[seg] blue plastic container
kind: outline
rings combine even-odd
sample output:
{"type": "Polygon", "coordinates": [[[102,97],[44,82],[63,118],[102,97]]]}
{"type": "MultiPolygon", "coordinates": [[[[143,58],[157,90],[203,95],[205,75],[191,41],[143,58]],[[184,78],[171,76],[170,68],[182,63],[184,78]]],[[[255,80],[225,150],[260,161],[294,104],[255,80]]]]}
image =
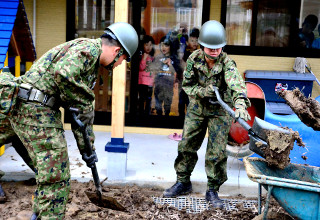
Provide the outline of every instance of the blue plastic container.
{"type": "Polygon", "coordinates": [[[276,91],[276,86],[281,84],[282,86],[287,85],[286,90],[292,90],[297,87],[302,90],[305,96],[307,97],[311,96],[312,92],[313,82],[315,80],[315,76],[309,73],[299,73],[288,71],[273,71],[251,70],[247,70],[245,73],[245,77],[247,81],[253,82],[260,86],[265,94],[266,102],[280,102],[284,103],[286,101],[277,95],[275,91],[276,91]]]}

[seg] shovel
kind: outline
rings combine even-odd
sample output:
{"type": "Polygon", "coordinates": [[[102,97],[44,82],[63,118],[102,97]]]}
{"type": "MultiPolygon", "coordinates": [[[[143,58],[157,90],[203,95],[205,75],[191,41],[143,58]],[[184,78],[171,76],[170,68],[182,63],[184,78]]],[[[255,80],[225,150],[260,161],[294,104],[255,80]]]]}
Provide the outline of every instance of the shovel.
{"type": "MultiPolygon", "coordinates": [[[[236,118],[233,109],[222,100],[217,87],[214,87],[214,89],[218,103],[225,109],[230,116],[238,122],[242,127],[248,131],[248,134],[250,139],[249,148],[250,150],[264,158],[266,158],[266,157],[265,153],[261,150],[268,147],[268,145],[266,141],[267,137],[267,131],[274,130],[287,134],[290,132],[277,126],[255,117],[252,127],[241,118],[236,118]]],[[[210,99],[210,103],[214,104],[218,104],[214,101],[210,99]]]]}
{"type": "MultiPolygon", "coordinates": [[[[86,194],[90,201],[96,205],[100,207],[109,208],[115,210],[124,211],[126,210],[115,198],[108,196],[103,195],[100,181],[96,166],[96,164],[94,164],[94,165],[91,169],[96,189],[96,192],[85,191],[86,194]]],[[[85,149],[88,156],[92,155],[93,152],[91,144],[89,138],[87,130],[87,126],[82,123],[77,117],[76,113],[79,113],[79,110],[75,108],[69,108],[72,114],[73,121],[78,125],[82,133],[85,144],[86,149],[85,149]]]]}

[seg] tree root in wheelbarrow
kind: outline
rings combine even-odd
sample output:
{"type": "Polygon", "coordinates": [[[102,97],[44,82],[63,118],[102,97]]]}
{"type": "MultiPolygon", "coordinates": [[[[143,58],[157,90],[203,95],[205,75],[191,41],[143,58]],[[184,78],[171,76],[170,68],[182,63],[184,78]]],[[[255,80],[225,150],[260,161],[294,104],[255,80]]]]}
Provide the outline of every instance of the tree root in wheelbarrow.
{"type": "Polygon", "coordinates": [[[274,130],[266,130],[265,133],[266,131],[267,142],[269,147],[261,150],[265,152],[266,157],[265,158],[268,164],[268,166],[283,169],[290,163],[290,159],[289,156],[290,152],[293,148],[295,141],[296,141],[298,146],[304,147],[305,145],[300,137],[298,132],[293,130],[286,127],[283,127],[283,129],[289,130],[289,133],[284,133],[274,130]]]}
{"type": "Polygon", "coordinates": [[[303,93],[298,89],[300,88],[296,88],[293,90],[286,90],[278,92],[279,96],[286,100],[286,102],[297,115],[302,122],[308,126],[313,128],[314,130],[319,131],[320,129],[320,106],[319,102],[312,98],[313,97],[306,98],[303,93]]]}

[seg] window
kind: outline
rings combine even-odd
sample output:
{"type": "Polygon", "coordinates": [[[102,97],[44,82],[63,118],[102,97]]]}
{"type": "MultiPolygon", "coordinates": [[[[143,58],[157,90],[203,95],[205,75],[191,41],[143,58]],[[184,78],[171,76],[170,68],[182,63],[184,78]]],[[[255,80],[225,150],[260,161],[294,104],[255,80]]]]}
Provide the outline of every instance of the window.
{"type": "MultiPolygon", "coordinates": [[[[140,1],[129,0],[129,23],[133,25],[140,37],[140,43],[139,48],[128,64],[127,73],[125,107],[126,112],[125,119],[126,126],[135,126],[167,128],[182,128],[187,103],[179,107],[182,76],[182,72],[184,67],[184,57],[189,33],[193,30],[192,34],[198,37],[200,28],[203,22],[208,20],[209,16],[209,5],[210,1],[194,0],[138,0],[140,1]],[[141,60],[144,53],[144,45],[143,41],[146,35],[153,38],[153,60],[161,61],[161,45],[169,46],[168,41],[161,43],[165,37],[170,40],[170,58],[173,63],[175,70],[168,70],[168,66],[160,62],[159,69],[156,64],[152,66],[149,59],[148,64],[153,71],[145,71],[148,79],[141,79],[139,69],[141,60]]],[[[67,40],[71,40],[79,37],[94,38],[100,37],[106,27],[114,22],[114,8],[116,0],[75,0],[73,1],[67,1],[67,40]]],[[[95,124],[107,125],[111,123],[112,74],[101,68],[94,90],[95,96],[95,124]]],[[[192,37],[193,42],[197,45],[197,37],[192,37]]],[[[66,115],[66,121],[70,120],[66,115]]],[[[167,59],[168,55],[162,56],[167,59]]],[[[188,48],[188,53],[192,50],[188,48]]]]}
{"type": "Polygon", "coordinates": [[[110,1],[106,0],[75,0],[75,24],[76,34],[75,38],[81,37],[94,38],[100,37],[104,29],[108,26],[114,22],[114,0],[110,1]]]}
{"type": "Polygon", "coordinates": [[[226,48],[229,53],[249,55],[293,56],[294,57],[302,56],[309,57],[319,57],[320,42],[319,33],[320,2],[315,0],[238,0],[229,0],[225,2],[225,17],[222,19],[226,26],[228,45],[226,48]]]}
{"type": "MultiPolygon", "coordinates": [[[[139,52],[141,56],[139,62],[144,65],[143,57],[146,52],[142,44],[147,43],[144,39],[152,39],[154,52],[152,58],[152,63],[150,58],[148,66],[151,71],[146,71],[140,68],[138,79],[138,114],[142,121],[151,117],[150,116],[160,119],[160,116],[172,118],[176,116],[183,120],[185,114],[187,101],[187,96],[182,100],[181,93],[182,74],[185,62],[183,58],[187,44],[189,33],[193,30],[199,31],[202,24],[202,8],[203,2],[199,0],[185,0],[167,1],[149,0],[146,5],[142,8],[141,17],[141,46],[139,52]],[[169,59],[174,68],[170,69],[166,63],[169,59]]],[[[197,44],[198,35],[195,40],[197,44]]]]}

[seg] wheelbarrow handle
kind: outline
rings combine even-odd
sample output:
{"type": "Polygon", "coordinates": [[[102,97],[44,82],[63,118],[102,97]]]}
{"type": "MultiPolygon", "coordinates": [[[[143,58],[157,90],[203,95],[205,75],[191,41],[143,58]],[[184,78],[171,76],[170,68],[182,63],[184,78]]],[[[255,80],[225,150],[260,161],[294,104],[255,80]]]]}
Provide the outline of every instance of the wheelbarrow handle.
{"type": "Polygon", "coordinates": [[[217,87],[215,86],[213,87],[216,95],[217,100],[219,103],[227,112],[232,118],[239,122],[239,124],[251,134],[255,135],[251,128],[251,126],[247,123],[243,119],[239,117],[237,118],[235,117],[235,113],[231,107],[222,100],[217,87]]]}

